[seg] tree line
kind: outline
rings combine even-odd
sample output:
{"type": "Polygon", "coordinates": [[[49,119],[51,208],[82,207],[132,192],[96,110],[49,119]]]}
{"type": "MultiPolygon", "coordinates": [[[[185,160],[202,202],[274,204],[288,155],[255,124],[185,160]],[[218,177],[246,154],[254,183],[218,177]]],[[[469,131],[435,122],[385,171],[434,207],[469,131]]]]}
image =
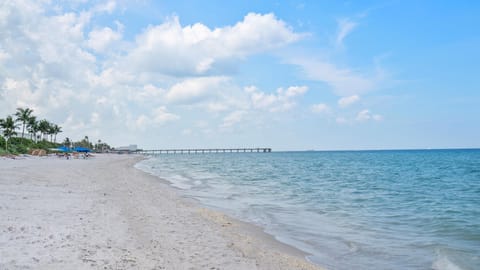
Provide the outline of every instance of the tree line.
{"type": "Polygon", "coordinates": [[[41,138],[42,135],[44,140],[46,136],[50,135],[50,140],[52,143],[55,135],[55,142],[56,140],[56,135],[62,131],[61,127],[45,119],[39,121],[36,116],[33,115],[33,110],[29,108],[18,108],[14,115],[15,119],[10,115],[4,119],[0,119],[0,126],[3,130],[4,137],[7,138],[17,135],[16,129],[21,125],[22,130],[21,134],[21,138],[24,138],[25,132],[26,130],[29,134],[31,139],[36,141],[41,138]]]}
{"type": "Polygon", "coordinates": [[[62,132],[62,128],[58,125],[51,122],[45,119],[39,120],[33,114],[33,110],[29,108],[17,108],[17,110],[13,116],[9,115],[4,119],[0,119],[0,128],[2,132],[4,139],[5,149],[8,153],[8,144],[11,138],[17,135],[17,129],[21,127],[21,138],[25,138],[25,131],[27,131],[30,137],[30,139],[37,143],[39,139],[48,140],[48,136],[50,136],[50,142],[53,143],[58,133],[62,132]]]}
{"type": "MultiPolygon", "coordinates": [[[[56,143],[57,134],[61,133],[62,129],[60,126],[45,119],[40,120],[33,114],[33,110],[29,108],[17,108],[16,112],[12,115],[8,115],[5,119],[0,119],[0,130],[3,137],[0,135],[0,146],[4,146],[5,152],[18,153],[25,153],[32,148],[39,148],[47,150],[62,145],[56,143]],[[9,149],[9,144],[16,149],[9,149]],[[17,136],[20,132],[21,136],[17,136]]],[[[89,140],[87,135],[85,138],[78,142],[73,142],[67,137],[62,144],[68,147],[76,146],[80,146],[104,151],[112,148],[107,144],[98,139],[98,143],[92,144],[89,140]]]]}

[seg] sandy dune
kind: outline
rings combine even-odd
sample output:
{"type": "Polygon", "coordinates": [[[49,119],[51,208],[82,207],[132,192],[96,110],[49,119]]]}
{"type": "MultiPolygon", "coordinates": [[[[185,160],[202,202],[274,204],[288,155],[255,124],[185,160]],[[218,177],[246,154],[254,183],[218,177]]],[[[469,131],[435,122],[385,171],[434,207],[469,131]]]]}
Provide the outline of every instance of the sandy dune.
{"type": "Polygon", "coordinates": [[[52,157],[44,158],[29,158],[22,160],[0,159],[0,269],[273,269],[320,269],[306,262],[303,254],[273,240],[255,227],[229,218],[219,213],[198,206],[195,202],[186,200],[177,195],[176,191],[158,179],[132,167],[139,157],[116,155],[99,155],[91,159],[66,160],[52,157]]]}

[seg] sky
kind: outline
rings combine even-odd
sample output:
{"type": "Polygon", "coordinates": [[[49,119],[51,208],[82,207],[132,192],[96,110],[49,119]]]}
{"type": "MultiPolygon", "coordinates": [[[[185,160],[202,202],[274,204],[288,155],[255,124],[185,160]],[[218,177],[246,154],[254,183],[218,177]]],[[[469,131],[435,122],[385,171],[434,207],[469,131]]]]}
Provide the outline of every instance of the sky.
{"type": "Polygon", "coordinates": [[[306,1],[200,0],[150,1],[105,0],[97,1],[2,0],[0,4],[0,118],[13,114],[18,107],[31,107],[37,117],[59,124],[64,131],[57,138],[101,140],[115,146],[134,144],[146,149],[225,147],[271,147],[275,150],[338,150],[440,148],[480,148],[480,2],[472,1],[306,1]]]}

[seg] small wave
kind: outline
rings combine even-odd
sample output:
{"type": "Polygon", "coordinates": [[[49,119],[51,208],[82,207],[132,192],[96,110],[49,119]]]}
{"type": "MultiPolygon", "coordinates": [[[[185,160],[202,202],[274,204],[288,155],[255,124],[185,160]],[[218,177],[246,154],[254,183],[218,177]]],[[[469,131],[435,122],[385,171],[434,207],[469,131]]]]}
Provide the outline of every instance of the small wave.
{"type": "Polygon", "coordinates": [[[459,266],[450,260],[447,256],[443,254],[439,254],[436,260],[433,262],[432,267],[433,270],[463,270],[463,268],[459,266]]]}

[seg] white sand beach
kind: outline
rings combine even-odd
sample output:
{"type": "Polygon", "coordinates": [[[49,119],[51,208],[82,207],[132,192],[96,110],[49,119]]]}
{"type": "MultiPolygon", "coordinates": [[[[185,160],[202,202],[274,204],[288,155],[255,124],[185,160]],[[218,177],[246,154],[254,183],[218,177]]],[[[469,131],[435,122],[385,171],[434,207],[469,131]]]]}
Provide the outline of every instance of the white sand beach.
{"type": "Polygon", "coordinates": [[[203,208],[195,202],[180,197],[175,190],[159,179],[136,169],[132,166],[142,157],[123,155],[98,155],[93,158],[68,160],[52,157],[16,159],[0,159],[0,269],[273,269],[321,269],[304,260],[305,254],[278,242],[254,226],[237,221],[217,212],[203,208]]]}

